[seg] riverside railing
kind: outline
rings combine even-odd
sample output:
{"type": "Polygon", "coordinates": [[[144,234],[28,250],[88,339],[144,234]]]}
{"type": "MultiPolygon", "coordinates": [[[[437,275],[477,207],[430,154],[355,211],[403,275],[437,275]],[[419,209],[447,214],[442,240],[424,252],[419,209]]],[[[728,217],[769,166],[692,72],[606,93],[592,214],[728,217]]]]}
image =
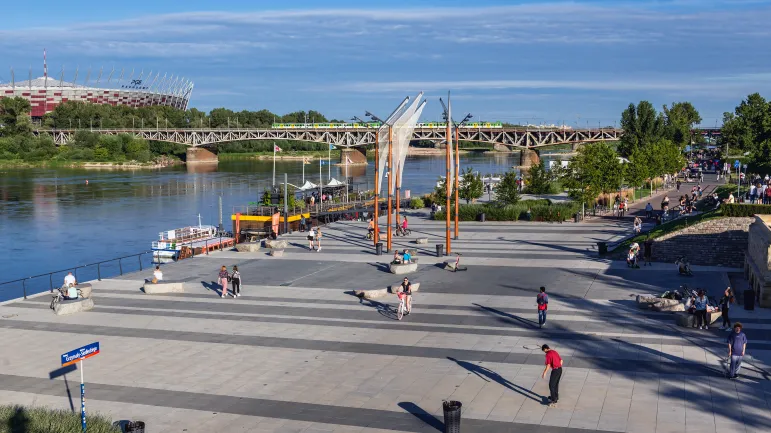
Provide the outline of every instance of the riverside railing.
{"type": "Polygon", "coordinates": [[[61,286],[59,283],[55,284],[53,279],[57,278],[61,283],[68,272],[72,272],[78,281],[99,280],[138,271],[142,271],[146,268],[152,268],[154,254],[152,250],[139,253],[68,268],[0,283],[0,301],[4,301],[17,298],[21,295],[25,299],[30,295],[50,291],[61,286]]]}

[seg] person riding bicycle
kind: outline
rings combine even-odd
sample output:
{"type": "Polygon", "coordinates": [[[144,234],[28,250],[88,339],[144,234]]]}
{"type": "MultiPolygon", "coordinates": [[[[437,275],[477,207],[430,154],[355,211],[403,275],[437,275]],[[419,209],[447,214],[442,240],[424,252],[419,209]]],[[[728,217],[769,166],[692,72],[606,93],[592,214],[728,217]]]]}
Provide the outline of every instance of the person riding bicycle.
{"type": "Polygon", "coordinates": [[[402,224],[401,226],[402,232],[406,234],[406,232],[408,228],[408,221],[406,215],[405,217],[404,215],[402,224]]]}
{"type": "Polygon", "coordinates": [[[397,292],[399,299],[405,298],[405,315],[409,315],[411,310],[411,295],[412,297],[411,288],[411,284],[408,278],[404,278],[404,279],[397,292]]]}
{"type": "Polygon", "coordinates": [[[370,237],[373,235],[374,231],[374,219],[372,218],[371,217],[368,223],[368,237],[370,237]]]}

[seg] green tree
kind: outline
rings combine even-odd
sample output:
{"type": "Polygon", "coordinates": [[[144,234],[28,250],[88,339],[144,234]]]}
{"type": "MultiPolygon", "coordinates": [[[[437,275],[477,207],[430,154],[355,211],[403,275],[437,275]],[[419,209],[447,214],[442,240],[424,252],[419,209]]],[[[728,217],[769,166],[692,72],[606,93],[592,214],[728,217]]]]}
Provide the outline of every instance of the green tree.
{"type": "Polygon", "coordinates": [[[657,141],[664,136],[666,129],[665,120],[662,114],[658,113],[651,103],[647,101],[641,101],[636,107],[633,103],[622,113],[621,120],[621,127],[624,131],[618,145],[618,151],[622,156],[627,157],[632,153],[635,148],[645,147],[657,141]]]}
{"type": "Polygon", "coordinates": [[[542,159],[539,164],[531,166],[527,174],[527,180],[526,185],[527,193],[540,195],[543,194],[548,194],[552,192],[552,186],[553,178],[551,173],[546,169],[544,161],[542,159]]]}
{"type": "Polygon", "coordinates": [[[619,160],[618,155],[610,145],[604,142],[595,142],[581,147],[576,155],[570,162],[563,175],[563,186],[567,188],[571,197],[585,203],[589,203],[601,193],[610,193],[619,189],[622,182],[624,168],[619,160]]]}
{"type": "Polygon", "coordinates": [[[20,97],[15,97],[11,98],[4,98],[0,99],[0,134],[7,136],[23,134],[31,132],[31,121],[29,115],[31,108],[29,101],[20,97]]]}
{"type": "Polygon", "coordinates": [[[466,200],[467,204],[473,200],[478,199],[483,196],[484,190],[483,182],[479,173],[474,174],[470,166],[462,175],[458,193],[460,198],[466,200]]]}
{"type": "Polygon", "coordinates": [[[751,162],[756,165],[767,169],[771,168],[771,126],[771,103],[757,93],[750,95],[736,107],[734,113],[725,113],[720,140],[721,145],[732,147],[737,150],[750,153],[751,162]]]}
{"type": "Polygon", "coordinates": [[[496,203],[500,206],[514,205],[520,200],[519,187],[517,184],[517,175],[515,171],[510,171],[505,173],[502,179],[495,187],[495,193],[496,203]]]}
{"type": "Polygon", "coordinates": [[[671,109],[664,105],[663,110],[665,118],[667,137],[674,143],[680,146],[690,145],[692,141],[692,132],[697,124],[701,123],[702,119],[699,113],[690,102],[678,102],[672,104],[671,109]]]}

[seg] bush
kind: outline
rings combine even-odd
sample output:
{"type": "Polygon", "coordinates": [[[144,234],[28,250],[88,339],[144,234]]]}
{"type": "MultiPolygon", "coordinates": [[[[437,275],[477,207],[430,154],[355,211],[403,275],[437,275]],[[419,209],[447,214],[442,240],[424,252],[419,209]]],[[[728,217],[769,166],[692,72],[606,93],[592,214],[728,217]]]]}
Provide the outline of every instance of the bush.
{"type": "Polygon", "coordinates": [[[413,209],[421,209],[426,207],[426,206],[424,202],[421,198],[412,198],[410,201],[410,208],[413,209]]]}
{"type": "Polygon", "coordinates": [[[771,205],[747,204],[723,204],[720,208],[724,216],[735,217],[749,217],[758,214],[771,214],[771,205]]]}
{"type": "MultiPolygon", "coordinates": [[[[533,221],[557,221],[570,219],[575,213],[580,211],[580,204],[573,202],[553,204],[547,199],[541,200],[529,200],[521,201],[514,205],[498,206],[487,204],[471,204],[467,205],[461,204],[459,207],[459,221],[477,221],[477,216],[481,213],[486,213],[486,221],[515,221],[527,219],[527,211],[531,210],[531,217],[533,221]]],[[[444,210],[436,213],[434,219],[437,220],[444,220],[446,215],[444,210]]],[[[451,213],[451,218],[454,218],[454,209],[451,213]]]]}
{"type": "MultiPolygon", "coordinates": [[[[50,433],[56,433],[77,432],[81,431],[81,423],[80,414],[64,410],[54,410],[40,407],[6,406],[0,406],[0,432],[50,433]]],[[[110,420],[100,415],[87,415],[88,433],[121,433],[121,428],[112,425],[110,420]]]]}

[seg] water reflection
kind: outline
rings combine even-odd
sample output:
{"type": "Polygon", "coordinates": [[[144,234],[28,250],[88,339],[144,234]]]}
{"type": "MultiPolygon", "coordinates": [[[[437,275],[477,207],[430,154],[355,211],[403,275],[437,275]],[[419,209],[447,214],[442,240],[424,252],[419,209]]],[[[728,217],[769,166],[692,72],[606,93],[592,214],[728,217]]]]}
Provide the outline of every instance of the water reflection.
{"type": "MultiPolygon", "coordinates": [[[[4,281],[147,250],[160,231],[197,223],[197,214],[201,215],[204,223],[215,224],[218,218],[218,196],[222,195],[226,225],[231,208],[259,200],[263,191],[272,184],[273,165],[271,160],[250,160],[246,161],[223,161],[215,165],[178,166],[155,170],[117,171],[74,169],[70,168],[6,170],[0,173],[0,242],[7,250],[0,257],[0,279],[4,281]]],[[[349,179],[356,189],[372,189],[373,166],[319,166],[317,161],[304,167],[301,160],[276,162],[277,181],[281,182],[285,172],[291,184],[302,185],[305,181],[329,183],[330,177],[343,181],[349,179]]],[[[429,192],[433,189],[438,177],[445,174],[444,156],[408,158],[403,179],[403,188],[411,191],[413,196],[429,192]]],[[[461,169],[469,167],[484,174],[505,172],[518,162],[518,154],[468,154],[461,157],[461,169]]]]}

